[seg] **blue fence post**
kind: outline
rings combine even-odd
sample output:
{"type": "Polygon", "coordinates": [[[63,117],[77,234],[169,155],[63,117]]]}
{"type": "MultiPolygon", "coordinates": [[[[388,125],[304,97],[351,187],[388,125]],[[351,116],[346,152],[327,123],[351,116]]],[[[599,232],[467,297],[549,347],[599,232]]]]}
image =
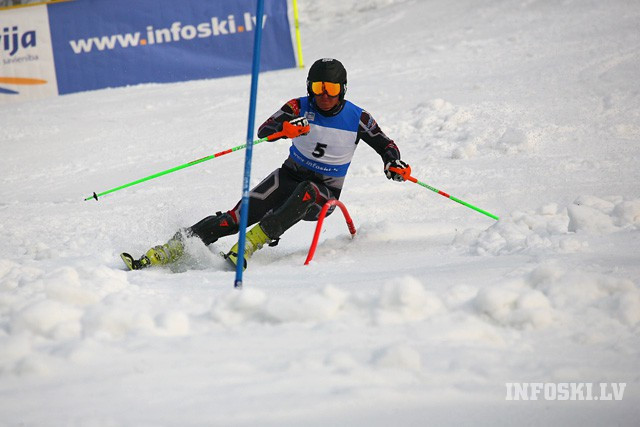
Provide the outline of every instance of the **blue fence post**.
{"type": "Polygon", "coordinates": [[[260,65],[260,58],[264,4],[264,0],[258,0],[257,4],[256,23],[256,28],[254,40],[252,72],[249,114],[247,134],[247,146],[245,156],[245,160],[243,184],[240,218],[237,262],[236,273],[234,284],[235,288],[241,289],[243,285],[244,254],[246,239],[246,230],[248,218],[251,164],[252,158],[254,125],[257,100],[257,94],[260,65]]]}

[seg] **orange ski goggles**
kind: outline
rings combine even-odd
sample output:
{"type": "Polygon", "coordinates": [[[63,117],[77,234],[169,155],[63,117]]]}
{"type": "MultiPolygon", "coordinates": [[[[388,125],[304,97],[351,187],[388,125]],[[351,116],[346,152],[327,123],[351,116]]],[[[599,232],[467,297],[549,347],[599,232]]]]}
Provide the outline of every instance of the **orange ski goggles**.
{"type": "Polygon", "coordinates": [[[341,87],[340,83],[326,82],[318,81],[320,82],[311,82],[311,91],[316,95],[321,95],[325,91],[330,96],[334,97],[340,95],[341,87]]]}

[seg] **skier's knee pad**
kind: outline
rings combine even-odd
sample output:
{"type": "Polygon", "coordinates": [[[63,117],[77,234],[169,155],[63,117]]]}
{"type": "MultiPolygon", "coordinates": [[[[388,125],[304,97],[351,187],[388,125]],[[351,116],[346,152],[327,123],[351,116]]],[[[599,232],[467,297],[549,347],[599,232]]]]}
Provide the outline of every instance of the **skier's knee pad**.
{"type": "Polygon", "coordinates": [[[200,238],[204,243],[206,245],[213,243],[221,237],[237,233],[239,228],[238,224],[234,217],[228,212],[218,212],[216,215],[207,217],[203,219],[186,230],[188,235],[194,235],[200,238]]]}
{"type": "Polygon", "coordinates": [[[272,239],[277,239],[289,228],[299,221],[304,218],[310,208],[315,205],[318,194],[317,187],[308,181],[304,181],[299,184],[291,195],[282,206],[261,220],[260,223],[265,233],[272,239]]]}
{"type": "MultiPolygon", "coordinates": [[[[310,206],[305,215],[302,219],[305,221],[318,221],[320,213],[324,205],[319,204],[315,204],[312,206],[310,206]]],[[[332,206],[328,208],[325,217],[331,215],[334,211],[336,207],[332,206]]]]}
{"type": "MultiPolygon", "coordinates": [[[[337,199],[329,188],[323,185],[314,184],[314,187],[316,187],[317,193],[316,199],[314,204],[310,206],[303,218],[304,221],[317,221],[324,205],[328,200],[333,199],[337,199]]],[[[336,206],[332,206],[327,210],[326,216],[329,216],[334,210],[336,206]]]]}

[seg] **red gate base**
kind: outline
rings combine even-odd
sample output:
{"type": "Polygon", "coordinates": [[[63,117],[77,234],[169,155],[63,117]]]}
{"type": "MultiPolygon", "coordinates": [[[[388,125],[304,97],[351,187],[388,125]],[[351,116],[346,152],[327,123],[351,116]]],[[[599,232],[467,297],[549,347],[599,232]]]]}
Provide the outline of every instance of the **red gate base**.
{"type": "Polygon", "coordinates": [[[356,229],[345,205],[337,199],[329,199],[324,205],[319,215],[316,228],[312,242],[304,265],[308,265],[314,255],[324,219],[329,208],[336,205],[340,208],[344,216],[348,228],[352,238],[356,235],[356,229]]]}

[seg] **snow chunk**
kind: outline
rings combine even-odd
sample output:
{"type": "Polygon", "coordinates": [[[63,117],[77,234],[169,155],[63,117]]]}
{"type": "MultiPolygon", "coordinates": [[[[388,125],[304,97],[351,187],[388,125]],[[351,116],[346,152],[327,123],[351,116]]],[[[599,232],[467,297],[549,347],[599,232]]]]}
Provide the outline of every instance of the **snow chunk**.
{"type": "Polygon", "coordinates": [[[391,346],[380,349],[373,354],[372,360],[372,364],[378,368],[393,369],[398,369],[416,372],[420,372],[422,368],[421,356],[420,353],[410,346],[404,345],[393,345],[391,346]]]}
{"type": "Polygon", "coordinates": [[[632,226],[636,228],[640,228],[640,199],[630,201],[625,201],[617,204],[614,208],[611,214],[614,219],[614,223],[619,227],[632,226]]]}
{"type": "Polygon", "coordinates": [[[243,290],[243,292],[232,291],[225,294],[220,298],[214,301],[211,311],[211,315],[213,319],[223,324],[235,324],[250,321],[265,323],[307,322],[329,320],[338,315],[346,298],[347,294],[332,286],[328,286],[319,292],[300,296],[296,298],[287,298],[275,296],[270,296],[259,290],[253,289],[243,290]]]}
{"type": "Polygon", "coordinates": [[[521,152],[531,152],[534,146],[531,138],[528,137],[522,130],[513,128],[507,128],[497,142],[496,147],[505,153],[509,153],[509,154],[521,152]]]}
{"type": "Polygon", "coordinates": [[[0,348],[3,348],[0,352],[0,376],[6,369],[6,367],[26,356],[32,351],[32,342],[30,334],[22,332],[0,338],[0,348]]]}
{"type": "Polygon", "coordinates": [[[334,319],[342,313],[344,309],[344,304],[348,296],[347,293],[333,286],[329,285],[317,293],[312,294],[299,299],[295,299],[291,302],[284,299],[276,299],[271,301],[268,307],[269,316],[279,322],[302,321],[322,321],[334,319]]]}
{"type": "Polygon", "coordinates": [[[440,299],[433,293],[426,290],[419,280],[408,276],[397,282],[389,283],[385,285],[376,304],[377,312],[377,321],[382,324],[387,324],[400,323],[408,321],[417,321],[425,319],[444,310],[444,305],[440,299]]]}
{"type": "Polygon", "coordinates": [[[628,227],[637,228],[640,226],[640,200],[623,201],[616,197],[614,201],[606,200],[591,196],[581,196],[568,209],[568,213],[570,220],[569,227],[569,231],[576,232],[582,231],[594,234],[604,234],[616,231],[619,228],[624,228],[628,227]]]}
{"type": "Polygon", "coordinates": [[[540,138],[540,129],[522,129],[513,127],[489,125],[492,121],[490,117],[486,117],[487,113],[481,110],[465,108],[442,99],[438,98],[419,103],[411,111],[409,116],[417,119],[398,125],[398,129],[392,129],[392,133],[397,134],[399,138],[406,139],[419,135],[427,141],[426,148],[439,150],[450,157],[456,159],[472,158],[484,153],[498,152],[502,154],[516,154],[534,151],[536,145],[540,138]]]}
{"type": "Polygon", "coordinates": [[[75,269],[70,267],[64,267],[54,271],[43,278],[46,295],[50,298],[67,304],[83,306],[95,303],[100,299],[99,295],[95,292],[84,286],[83,286],[79,272],[75,269]]]}
{"type": "Polygon", "coordinates": [[[634,326],[640,323],[640,292],[629,291],[621,294],[616,298],[616,309],[617,316],[622,323],[632,326],[634,326]]]}
{"type": "Polygon", "coordinates": [[[573,205],[568,207],[568,215],[570,219],[568,227],[568,231],[574,232],[583,231],[595,234],[601,234],[613,232],[615,229],[612,218],[605,213],[588,206],[573,205]]]}
{"type": "Polygon", "coordinates": [[[444,311],[444,304],[434,293],[427,291],[417,279],[409,276],[396,282],[385,284],[382,289],[373,293],[351,294],[330,285],[319,291],[295,296],[268,295],[263,291],[252,289],[241,292],[231,291],[223,294],[213,302],[210,313],[211,319],[222,324],[231,325],[248,322],[269,323],[320,322],[349,319],[364,323],[387,324],[396,324],[421,321],[444,311]]]}
{"type": "Polygon", "coordinates": [[[528,289],[520,290],[516,290],[501,288],[489,288],[481,290],[472,302],[473,307],[480,313],[484,314],[501,325],[515,327],[521,329],[531,328],[536,329],[545,327],[551,324],[554,319],[553,309],[548,299],[542,292],[528,289]]]}
{"type": "Polygon", "coordinates": [[[49,354],[35,353],[27,356],[19,360],[14,367],[13,372],[18,375],[47,375],[51,373],[53,368],[57,363],[49,354]]]}
{"type": "Polygon", "coordinates": [[[454,243],[469,246],[472,253],[498,255],[518,253],[534,253],[550,250],[563,253],[581,252],[589,245],[580,238],[580,234],[589,235],[600,235],[616,232],[624,228],[638,229],[640,225],[640,200],[625,201],[618,197],[607,200],[592,196],[581,196],[572,204],[563,209],[554,203],[547,204],[536,210],[524,212],[518,211],[512,212],[510,216],[502,219],[484,231],[465,230],[456,236],[454,243]]]}
{"type": "Polygon", "coordinates": [[[186,313],[178,311],[171,311],[156,316],[155,322],[159,330],[163,335],[170,336],[182,336],[187,335],[190,331],[190,321],[189,317],[186,313]]]}
{"type": "Polygon", "coordinates": [[[537,267],[531,272],[527,279],[529,285],[545,294],[556,309],[566,312],[590,312],[590,318],[595,322],[603,323],[610,319],[615,319],[625,325],[634,326],[640,322],[640,289],[629,279],[581,271],[567,271],[551,263],[537,267]]]}
{"type": "Polygon", "coordinates": [[[73,307],[53,300],[44,300],[29,305],[25,308],[15,314],[11,324],[13,332],[29,331],[37,335],[53,338],[64,338],[78,336],[80,332],[80,327],[79,320],[83,314],[82,310],[73,307]]]}
{"type": "Polygon", "coordinates": [[[155,323],[153,318],[148,312],[140,311],[132,311],[121,306],[111,306],[107,304],[94,306],[86,312],[82,319],[83,330],[85,335],[102,339],[115,340],[121,339],[129,334],[142,333],[150,335],[155,335],[155,323]]]}

